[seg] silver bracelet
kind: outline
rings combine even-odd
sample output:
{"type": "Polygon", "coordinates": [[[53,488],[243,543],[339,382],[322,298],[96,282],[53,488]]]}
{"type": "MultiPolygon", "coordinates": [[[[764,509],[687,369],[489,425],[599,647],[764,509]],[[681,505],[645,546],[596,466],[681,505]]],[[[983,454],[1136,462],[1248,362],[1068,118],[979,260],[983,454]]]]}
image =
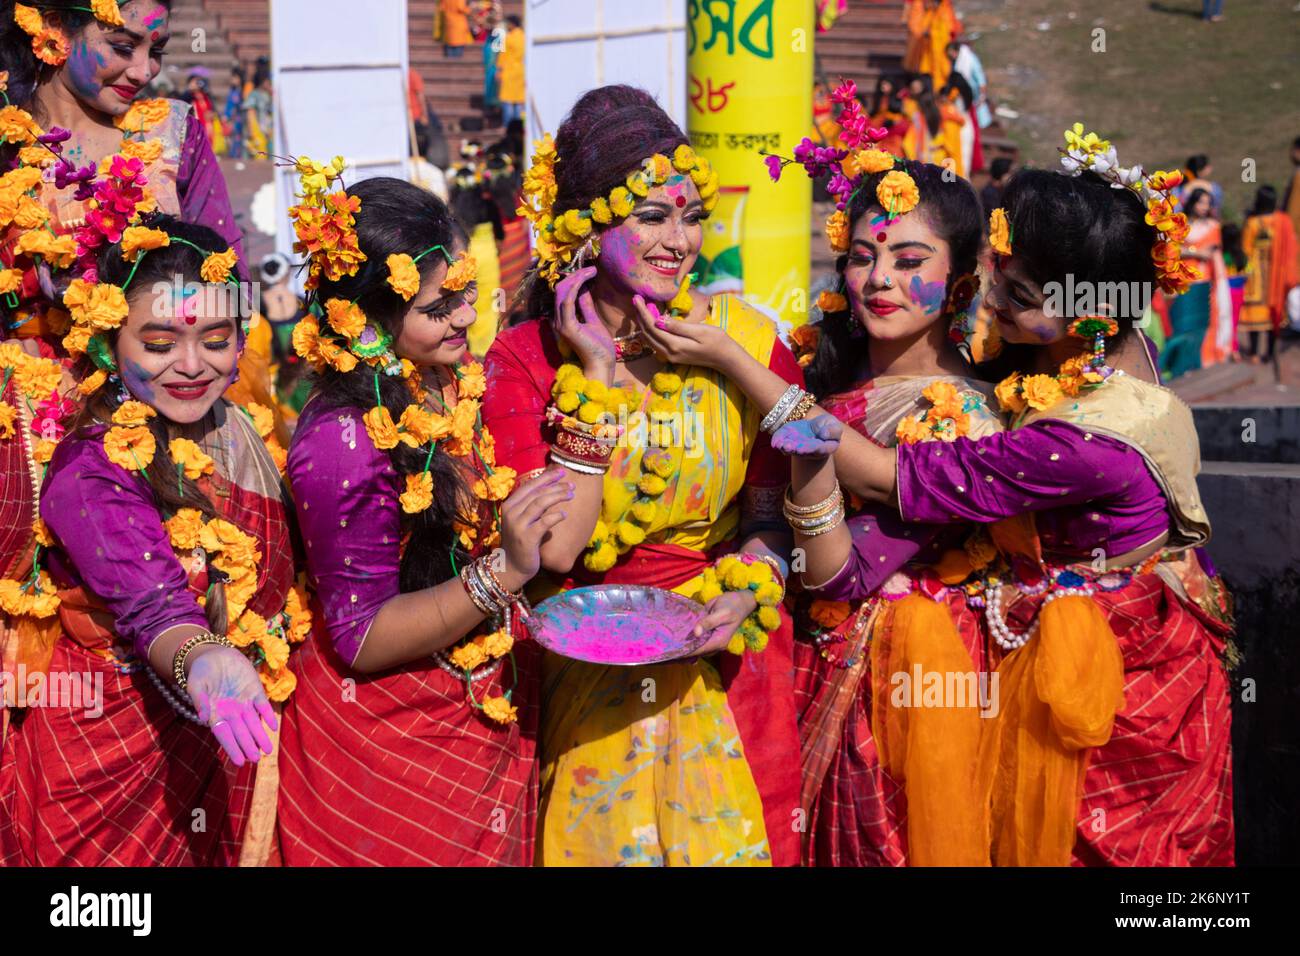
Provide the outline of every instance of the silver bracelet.
{"type": "Polygon", "coordinates": [[[760,429],[769,434],[773,434],[785,420],[798,402],[803,390],[797,385],[790,385],[760,422],[760,429]]]}
{"type": "Polygon", "coordinates": [[[549,460],[570,470],[581,474],[590,475],[603,475],[608,471],[607,467],[595,466],[577,462],[566,457],[560,456],[553,452],[549,455],[549,460]]]}
{"type": "Polygon", "coordinates": [[[836,528],[844,521],[846,514],[842,504],[826,517],[796,523],[791,521],[792,526],[797,533],[807,537],[813,537],[828,533],[836,528]]]}

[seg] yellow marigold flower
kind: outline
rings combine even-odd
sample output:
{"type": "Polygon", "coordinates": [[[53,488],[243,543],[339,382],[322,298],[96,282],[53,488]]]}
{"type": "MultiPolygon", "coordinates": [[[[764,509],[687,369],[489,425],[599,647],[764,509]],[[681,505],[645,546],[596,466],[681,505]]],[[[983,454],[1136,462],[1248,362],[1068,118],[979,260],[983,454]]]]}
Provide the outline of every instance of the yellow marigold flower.
{"type": "Polygon", "coordinates": [[[273,439],[267,438],[264,443],[266,449],[278,471],[283,474],[287,466],[287,452],[273,439]]]}
{"type": "Polygon", "coordinates": [[[475,481],[472,489],[475,496],[481,500],[488,501],[502,501],[506,499],[513,488],[516,475],[513,469],[502,467],[497,469],[490,475],[475,481]]]}
{"type": "Polygon", "coordinates": [[[751,580],[750,569],[744,564],[738,561],[734,564],[729,566],[725,573],[719,568],[719,575],[728,590],[747,590],[751,580]]]}
{"type": "Polygon", "coordinates": [[[823,628],[833,629],[846,620],[851,612],[851,607],[847,602],[839,601],[814,600],[809,609],[809,615],[812,620],[823,628]]]}
{"type": "Polygon", "coordinates": [[[37,36],[44,28],[44,21],[41,13],[34,7],[19,3],[14,6],[14,19],[17,25],[30,36],[37,36]]]}
{"type": "Polygon", "coordinates": [[[457,388],[457,394],[459,398],[481,398],[486,391],[486,379],[483,367],[479,362],[475,361],[461,366],[457,388]]]}
{"type": "Polygon", "coordinates": [[[471,640],[459,645],[450,653],[449,658],[452,664],[462,670],[471,671],[484,663],[489,659],[486,651],[479,645],[471,640]]]}
{"type": "Polygon", "coordinates": [[[64,303],[68,306],[73,319],[77,324],[87,326],[95,331],[107,331],[118,328],[129,313],[129,307],[122,289],[114,285],[103,283],[97,283],[84,289],[84,301],[75,306],[68,296],[82,279],[75,279],[64,297],[64,303]]]}
{"type": "Polygon", "coordinates": [[[432,504],[432,475],[428,472],[422,472],[415,474],[408,474],[405,479],[406,489],[399,497],[403,511],[409,514],[414,514],[424,511],[432,504]]]}
{"type": "Polygon", "coordinates": [[[895,157],[886,151],[874,148],[857,151],[854,157],[861,171],[870,175],[892,169],[895,164],[895,157]]]}
{"type": "Polygon", "coordinates": [[[19,269],[0,269],[0,295],[16,292],[21,286],[23,275],[19,269]]]}
{"type": "Polygon", "coordinates": [[[201,512],[192,508],[182,508],[171,518],[165,523],[173,547],[180,550],[188,551],[198,546],[200,533],[203,526],[203,518],[201,512]]]}
{"type": "Polygon", "coordinates": [[[143,133],[155,126],[166,118],[170,110],[169,101],[163,97],[145,100],[138,100],[133,103],[126,113],[114,119],[114,126],[128,133],[143,133]]]}
{"type": "Polygon", "coordinates": [[[500,658],[506,654],[512,649],[514,641],[511,635],[505,629],[499,629],[475,639],[491,658],[500,658]]]}
{"type": "Polygon", "coordinates": [[[637,486],[642,493],[651,497],[656,497],[662,494],[666,488],[666,482],[663,478],[653,474],[643,474],[639,480],[637,486]]]}
{"type": "Polygon", "coordinates": [[[610,543],[604,542],[585,555],[583,561],[584,565],[587,569],[597,573],[607,571],[614,566],[618,558],[618,552],[610,543]]]}
{"type": "Polygon", "coordinates": [[[426,408],[413,402],[404,409],[398,421],[399,440],[410,447],[417,448],[425,444],[429,441],[434,428],[434,415],[426,408]]]}
{"type": "Polygon", "coordinates": [[[66,35],[59,29],[48,27],[32,38],[31,46],[37,58],[48,65],[56,67],[61,66],[67,59],[70,48],[66,35]]]}
{"type": "Polygon", "coordinates": [[[1020,394],[1021,375],[1017,371],[1000,382],[995,388],[995,396],[1002,410],[1014,414],[1018,414],[1024,411],[1027,406],[1020,394]]]}
{"type": "Polygon", "coordinates": [[[124,26],[124,21],[117,0],[91,0],[90,7],[96,19],[100,22],[119,27],[124,26]]]}
{"type": "Polygon", "coordinates": [[[63,347],[72,355],[79,355],[85,352],[93,331],[84,326],[74,326],[62,339],[63,347]]]}
{"type": "Polygon", "coordinates": [[[470,255],[464,255],[451,265],[440,287],[452,291],[461,291],[471,282],[477,280],[478,270],[476,259],[470,255]]]}
{"type": "Polygon", "coordinates": [[[517,709],[503,696],[486,698],[483,703],[483,709],[485,716],[497,723],[504,724],[514,723],[517,719],[517,709]]]}
{"type": "Polygon", "coordinates": [[[254,565],[260,558],[260,551],[255,538],[243,531],[231,521],[221,518],[215,518],[205,524],[200,533],[200,543],[208,552],[221,552],[227,560],[227,568],[233,570],[237,568],[247,572],[252,570],[254,565]]]}
{"type": "Polygon", "coordinates": [[[653,501],[641,499],[637,501],[631,506],[630,513],[635,520],[643,524],[649,525],[654,521],[657,511],[657,507],[653,501]]]}
{"type": "Polygon", "coordinates": [[[662,478],[666,479],[672,475],[675,470],[673,456],[662,448],[657,448],[646,451],[642,458],[643,469],[662,478]]]}
{"type": "Polygon", "coordinates": [[[579,210],[574,209],[566,212],[563,217],[564,226],[567,232],[576,239],[584,238],[592,232],[592,219],[583,216],[579,210]]]}
{"type": "Polygon", "coordinates": [[[770,581],[759,585],[755,592],[755,597],[760,606],[774,607],[781,603],[784,593],[781,585],[774,581],[770,581]]]}
{"type": "Polygon", "coordinates": [[[31,530],[36,543],[43,547],[51,547],[54,542],[48,527],[43,520],[38,517],[34,519],[31,530]]]}
{"type": "Polygon", "coordinates": [[[366,325],[366,315],[356,304],[340,298],[335,297],[329,299],[326,303],[326,314],[327,322],[334,332],[347,339],[354,339],[360,336],[366,325]]]}
{"type": "Polygon", "coordinates": [[[16,433],[14,426],[17,414],[17,410],[7,402],[0,402],[0,439],[11,439],[16,433]]]}
{"type": "Polygon", "coordinates": [[[1037,410],[1047,410],[1062,401],[1063,395],[1062,389],[1054,377],[1046,375],[1034,375],[1025,378],[1022,389],[1025,402],[1031,407],[1037,410]]]}
{"type": "Polygon", "coordinates": [[[651,383],[652,390],[661,395],[668,397],[675,395],[683,386],[683,382],[680,376],[675,373],[667,372],[656,372],[652,378],[651,383]]]}
{"type": "Polygon", "coordinates": [[[836,210],[825,222],[825,232],[831,251],[838,253],[847,252],[849,245],[849,225],[848,218],[844,212],[836,210]]]}
{"type": "Polygon", "coordinates": [[[1009,222],[1004,209],[997,207],[990,214],[989,226],[990,232],[989,239],[991,247],[996,254],[1008,256],[1012,254],[1010,239],[1010,229],[1009,222]]]}
{"type": "Polygon", "coordinates": [[[399,295],[409,302],[418,292],[420,285],[420,275],[412,257],[406,253],[390,254],[386,260],[389,273],[387,284],[399,295]]]}
{"type": "Polygon", "coordinates": [[[41,465],[48,464],[51,459],[58,442],[52,439],[41,439],[33,446],[32,457],[34,462],[41,465]]]}
{"type": "Polygon", "coordinates": [[[130,471],[146,469],[152,461],[156,450],[155,438],[148,428],[143,426],[123,427],[110,428],[103,438],[105,450],[110,461],[122,468],[130,471]]]}
{"type": "Polygon", "coordinates": [[[185,477],[191,480],[197,480],[201,475],[214,473],[214,463],[212,458],[202,451],[198,444],[188,439],[179,437],[171,440],[168,445],[169,454],[174,462],[183,468],[185,477]]]}
{"type": "Polygon", "coordinates": [[[381,450],[387,450],[396,446],[399,440],[397,429],[387,408],[383,406],[376,406],[363,415],[363,423],[375,447],[381,450]]]}
{"type": "Polygon", "coordinates": [[[236,647],[249,647],[259,642],[265,637],[267,630],[267,623],[265,619],[252,610],[244,610],[235,622],[228,630],[227,636],[236,647]]]}
{"type": "Polygon", "coordinates": [[[59,363],[43,358],[28,357],[27,360],[17,365],[13,376],[15,385],[26,397],[34,401],[43,401],[59,388],[62,377],[62,368],[59,363]]]}
{"type": "Polygon", "coordinates": [[[136,261],[141,250],[148,251],[170,245],[170,235],[163,230],[139,226],[128,226],[123,233],[121,241],[122,256],[125,261],[136,261]]]}
{"type": "Polygon", "coordinates": [[[208,255],[201,266],[200,275],[205,282],[214,283],[221,283],[226,282],[231,278],[231,273],[237,262],[237,255],[233,249],[228,249],[223,252],[215,252],[208,255]]]}
{"type": "Polygon", "coordinates": [[[150,406],[142,402],[134,400],[127,400],[113,413],[112,420],[115,425],[134,426],[144,425],[149,419],[156,416],[156,411],[150,406]]]}
{"type": "Polygon", "coordinates": [[[265,632],[258,641],[265,658],[265,666],[274,672],[280,670],[286,666],[290,652],[290,645],[278,635],[265,632]]]}
{"type": "Polygon", "coordinates": [[[610,193],[608,202],[612,215],[620,219],[630,215],[634,206],[635,200],[627,188],[621,186],[616,188],[610,193]]]}
{"type": "Polygon", "coordinates": [[[21,234],[14,248],[16,254],[39,255],[47,262],[58,268],[68,268],[75,261],[77,253],[76,240],[70,235],[55,237],[43,230],[32,230],[21,234]]]}
{"type": "Polygon", "coordinates": [[[760,606],[756,612],[759,625],[769,632],[778,629],[781,622],[780,615],[775,607],[767,606],[760,606]]]}
{"type": "Polygon", "coordinates": [[[284,612],[289,621],[286,630],[286,638],[291,645],[303,642],[310,632],[312,624],[312,616],[304,593],[300,585],[294,585],[286,597],[284,612]]]}
{"type": "Polygon", "coordinates": [[[14,225],[23,229],[34,229],[45,225],[50,217],[49,211],[42,205],[30,196],[24,195],[19,197],[12,219],[14,225]]]}
{"type": "Polygon", "coordinates": [[[278,671],[269,673],[263,669],[259,669],[259,676],[269,700],[278,703],[287,700],[292,694],[296,688],[297,679],[295,674],[286,667],[278,671]]]}
{"type": "Polygon", "coordinates": [[[644,529],[630,522],[620,521],[615,528],[616,536],[621,543],[630,547],[638,545],[644,541],[646,535],[644,529]]]}
{"type": "Polygon", "coordinates": [[[43,168],[53,165],[59,157],[43,146],[27,146],[18,150],[18,160],[22,165],[39,168],[43,168]]]}
{"type": "Polygon", "coordinates": [[[687,144],[680,144],[675,148],[672,160],[672,165],[678,172],[689,173],[694,169],[697,163],[697,155],[691,146],[687,144]]]}
{"type": "Polygon", "coordinates": [[[292,342],[295,352],[302,358],[315,366],[322,361],[319,351],[319,325],[315,316],[309,314],[298,321],[292,332],[292,342]]]}
{"type": "Polygon", "coordinates": [[[129,158],[137,158],[147,166],[157,162],[161,157],[165,146],[161,139],[150,139],[152,140],[140,141],[134,140],[123,143],[120,150],[121,154],[129,158]]]}
{"type": "Polygon", "coordinates": [[[649,187],[644,172],[639,170],[628,175],[626,179],[626,187],[630,193],[639,198],[644,198],[648,195],[649,187]]]}
{"type": "Polygon", "coordinates": [[[881,207],[894,217],[907,213],[916,207],[920,200],[918,187],[910,175],[905,172],[895,170],[887,174],[877,186],[876,195],[881,207]]]}
{"type": "Polygon", "coordinates": [[[243,407],[249,414],[259,437],[266,438],[271,434],[274,428],[274,412],[266,406],[255,402],[248,402],[243,407]]]}
{"type": "Polygon", "coordinates": [[[590,207],[592,214],[592,220],[597,223],[604,225],[612,222],[612,213],[608,203],[605,198],[598,197],[591,202],[590,207]]]}
{"type": "Polygon", "coordinates": [[[711,163],[707,158],[697,154],[697,164],[690,174],[693,183],[698,187],[703,187],[707,185],[708,181],[712,178],[716,179],[711,163]]]}

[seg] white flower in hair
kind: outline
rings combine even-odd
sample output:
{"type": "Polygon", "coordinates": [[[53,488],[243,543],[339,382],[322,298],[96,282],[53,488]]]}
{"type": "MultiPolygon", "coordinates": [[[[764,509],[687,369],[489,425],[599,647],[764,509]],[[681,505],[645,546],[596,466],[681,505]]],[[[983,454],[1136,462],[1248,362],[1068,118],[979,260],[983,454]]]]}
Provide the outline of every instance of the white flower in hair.
{"type": "Polygon", "coordinates": [[[1073,176],[1078,176],[1089,166],[1090,160],[1090,156],[1078,150],[1071,149],[1061,156],[1061,163],[1067,173],[1073,176]]]}

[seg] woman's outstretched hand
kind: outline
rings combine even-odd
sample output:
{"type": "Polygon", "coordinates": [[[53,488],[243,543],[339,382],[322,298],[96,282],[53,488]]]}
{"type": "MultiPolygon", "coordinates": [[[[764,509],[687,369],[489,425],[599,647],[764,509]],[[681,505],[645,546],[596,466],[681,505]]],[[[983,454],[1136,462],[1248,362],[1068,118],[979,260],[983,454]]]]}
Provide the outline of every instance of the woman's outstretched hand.
{"type": "Polygon", "coordinates": [[[695,636],[710,635],[706,643],[695,654],[704,655],[725,649],[735,632],[757,606],[752,590],[728,591],[712,599],[705,604],[705,615],[697,624],[694,630],[695,636]]]}
{"type": "Polygon", "coordinates": [[[804,458],[827,458],[837,450],[843,433],[843,424],[832,416],[823,414],[815,418],[796,421],[782,426],[772,437],[771,444],[774,449],[787,455],[804,458]]]}
{"type": "Polygon", "coordinates": [[[581,269],[561,280],[555,290],[556,310],[552,320],[554,332],[559,339],[567,343],[577,355],[585,376],[611,384],[616,358],[612,336],[598,315],[590,292],[582,287],[598,273],[594,266],[581,269]]]}
{"type": "Polygon", "coordinates": [[[734,340],[720,327],[703,323],[687,322],[662,314],[658,306],[638,295],[633,298],[635,310],[634,320],[640,332],[656,352],[669,362],[711,368],[719,368],[734,340]]]}
{"type": "Polygon", "coordinates": [[[255,668],[244,654],[235,648],[209,644],[197,648],[192,654],[187,689],[202,722],[208,726],[235,766],[258,761],[263,753],[270,755],[274,747],[266,729],[278,730],[278,720],[255,668]]]}

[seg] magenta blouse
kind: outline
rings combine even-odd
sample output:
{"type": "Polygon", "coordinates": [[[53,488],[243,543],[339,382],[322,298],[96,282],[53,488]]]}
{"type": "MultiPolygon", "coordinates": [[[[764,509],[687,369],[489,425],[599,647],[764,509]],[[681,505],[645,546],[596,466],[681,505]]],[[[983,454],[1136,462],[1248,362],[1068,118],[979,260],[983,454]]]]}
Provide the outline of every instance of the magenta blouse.
{"type": "Polygon", "coordinates": [[[941,556],[945,541],[953,535],[941,525],[907,523],[885,505],[868,504],[846,521],[852,536],[852,548],[848,559],[842,569],[822,586],[810,589],[818,598],[835,601],[854,601],[864,599],[879,589],[889,577],[910,562],[933,563],[941,556]]]}
{"type": "Polygon", "coordinates": [[[1120,555],[1149,543],[1170,527],[1165,497],[1141,454],[1125,443],[1062,422],[1045,420],[976,440],[960,438],[951,443],[923,443],[898,447],[897,486],[900,513],[906,521],[933,523],[964,522],[987,523],[1033,511],[1045,557],[1062,561],[1091,558],[1094,549],[1103,548],[1108,555],[1120,555]]]}
{"type": "Polygon", "coordinates": [[[309,402],[299,418],[288,453],[287,477],[292,488],[298,522],[306,550],[307,569],[318,598],[329,638],[343,661],[350,667],[356,659],[371,623],[384,604],[399,593],[401,522],[399,479],[387,455],[374,447],[363,425],[364,409],[334,406],[315,398],[309,402]]]}
{"type": "Polygon", "coordinates": [[[49,553],[50,574],[61,587],[83,586],[99,598],[114,617],[114,632],[129,641],[136,655],[145,660],[153,640],[174,625],[193,624],[206,629],[208,620],[189,586],[187,573],[176,557],[147,481],[138,474],[131,474],[108,460],[101,439],[108,426],[100,426],[79,437],[68,436],[56,446],[40,498],[40,515],[60,544],[49,553]]]}

